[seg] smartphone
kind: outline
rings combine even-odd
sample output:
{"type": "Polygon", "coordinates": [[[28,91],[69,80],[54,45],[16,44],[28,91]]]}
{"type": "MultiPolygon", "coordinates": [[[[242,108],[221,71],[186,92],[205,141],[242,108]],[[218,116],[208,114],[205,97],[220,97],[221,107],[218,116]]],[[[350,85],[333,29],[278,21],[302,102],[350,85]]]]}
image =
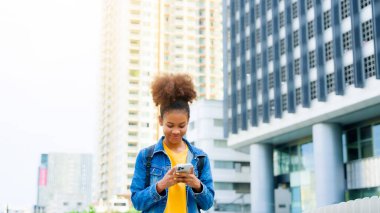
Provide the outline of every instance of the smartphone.
{"type": "Polygon", "coordinates": [[[187,164],[178,164],[174,167],[176,167],[176,172],[182,172],[189,173],[191,168],[193,167],[193,165],[189,163],[185,163],[187,164]]]}

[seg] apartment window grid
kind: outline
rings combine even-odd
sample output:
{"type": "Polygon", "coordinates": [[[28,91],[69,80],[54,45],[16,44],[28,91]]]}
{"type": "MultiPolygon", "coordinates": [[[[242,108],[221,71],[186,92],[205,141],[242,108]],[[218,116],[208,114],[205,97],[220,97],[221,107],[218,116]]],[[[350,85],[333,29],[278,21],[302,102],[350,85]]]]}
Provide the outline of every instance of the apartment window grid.
{"type": "Polygon", "coordinates": [[[348,161],[360,159],[364,158],[373,157],[374,155],[373,133],[372,130],[373,129],[372,125],[367,125],[365,126],[357,127],[353,129],[351,129],[345,132],[346,141],[347,153],[347,159],[348,161]]]}
{"type": "Polygon", "coordinates": [[[296,2],[292,3],[292,18],[294,19],[298,17],[297,2],[298,4],[297,0],[296,2]]]}
{"type": "Polygon", "coordinates": [[[281,11],[279,15],[280,19],[280,28],[283,27],[284,27],[285,23],[284,11],[281,11]]]}
{"type": "Polygon", "coordinates": [[[270,105],[270,116],[273,116],[274,114],[274,101],[272,98],[269,103],[270,105]]]}
{"type": "Polygon", "coordinates": [[[257,90],[260,91],[262,90],[262,79],[258,79],[257,82],[257,90]]]}
{"type": "Polygon", "coordinates": [[[261,39],[260,35],[261,33],[261,29],[256,29],[255,35],[256,37],[256,44],[260,43],[260,39],[261,39]]]}
{"type": "Polygon", "coordinates": [[[294,67],[295,73],[296,75],[300,75],[300,58],[298,58],[294,60],[294,67]]]}
{"type": "Polygon", "coordinates": [[[353,65],[351,64],[349,65],[344,67],[344,71],[345,81],[346,86],[348,86],[354,84],[354,78],[353,65]]]}
{"type": "Polygon", "coordinates": [[[272,0],[266,0],[266,9],[268,10],[272,9],[272,0]]]}
{"type": "Polygon", "coordinates": [[[246,99],[249,100],[251,99],[251,86],[249,83],[246,88],[246,99]]]}
{"type": "Polygon", "coordinates": [[[249,19],[250,21],[249,17],[250,19],[250,14],[246,12],[245,13],[244,17],[245,15],[244,20],[244,25],[245,27],[249,26],[250,22],[249,19]]]}
{"type": "Polygon", "coordinates": [[[313,6],[313,0],[307,0],[307,10],[311,9],[313,6]]]}
{"type": "Polygon", "coordinates": [[[312,100],[316,99],[317,97],[316,81],[312,81],[310,84],[311,99],[312,100]]]}
{"type": "Polygon", "coordinates": [[[280,54],[283,55],[285,54],[285,39],[284,38],[280,40],[280,54]]]}
{"type": "Polygon", "coordinates": [[[363,41],[369,41],[373,39],[373,34],[372,19],[371,19],[363,23],[362,24],[362,35],[363,41]]]}
{"type": "Polygon", "coordinates": [[[250,48],[250,36],[247,36],[245,39],[245,50],[249,50],[250,48]]]}
{"type": "Polygon", "coordinates": [[[273,34],[273,29],[272,20],[269,20],[267,23],[267,35],[269,36],[273,34]]]}
{"type": "Polygon", "coordinates": [[[334,92],[335,88],[334,81],[334,73],[329,73],[331,74],[328,74],[326,78],[327,84],[327,92],[330,93],[334,92]]]}
{"type": "Polygon", "coordinates": [[[313,20],[312,20],[308,22],[308,39],[310,39],[314,37],[314,28],[313,24],[314,26],[313,20]]]}
{"type": "Polygon", "coordinates": [[[260,105],[258,105],[258,116],[261,117],[263,116],[263,107],[260,103],[260,105]]]}
{"type": "Polygon", "coordinates": [[[256,69],[262,68],[261,67],[261,53],[257,53],[259,54],[256,54],[256,69]]]}
{"type": "MultiPolygon", "coordinates": [[[[236,53],[236,58],[240,56],[240,43],[234,44],[236,45],[235,49],[236,47],[235,55],[236,53]]],[[[204,59],[200,58],[199,62],[204,62],[202,60],[204,59]]]]}
{"type": "Polygon", "coordinates": [[[274,88],[274,73],[272,72],[270,73],[269,74],[269,89],[274,88]]]}
{"type": "Polygon", "coordinates": [[[237,123],[238,129],[242,129],[242,123],[241,120],[242,122],[242,118],[241,114],[238,114],[237,117],[237,123]]]}
{"type": "Polygon", "coordinates": [[[256,4],[255,7],[255,17],[257,20],[260,16],[260,11],[259,4],[256,4]]]}
{"type": "Polygon", "coordinates": [[[372,56],[369,56],[365,58],[364,57],[365,77],[367,79],[371,77],[376,76],[375,65],[375,59],[374,55],[370,55],[372,56]]]}
{"type": "Polygon", "coordinates": [[[331,10],[326,10],[328,11],[325,11],[323,15],[324,17],[324,30],[329,29],[327,28],[331,27],[331,10]]]}
{"type": "Polygon", "coordinates": [[[281,69],[281,82],[286,82],[286,68],[287,67],[283,66],[279,69],[281,69]]]}
{"type": "Polygon", "coordinates": [[[333,46],[332,41],[328,41],[330,42],[325,43],[325,60],[328,61],[333,58],[333,52],[332,50],[333,46]]]}
{"type": "Polygon", "coordinates": [[[299,46],[299,30],[295,30],[293,33],[293,39],[294,43],[293,41],[294,47],[294,48],[298,46],[299,46]]]}
{"type": "Polygon", "coordinates": [[[362,9],[371,4],[371,0],[361,0],[360,5],[361,5],[361,9],[362,9]]]}
{"type": "Polygon", "coordinates": [[[287,94],[282,94],[282,111],[286,111],[287,109],[287,94]]]}
{"type": "Polygon", "coordinates": [[[313,50],[309,52],[309,67],[310,69],[315,67],[316,66],[315,57],[315,50],[313,50]]]}
{"type": "Polygon", "coordinates": [[[237,90],[236,93],[237,99],[237,103],[241,103],[241,90],[237,90]]]}
{"type": "Polygon", "coordinates": [[[352,43],[351,30],[349,31],[344,33],[343,36],[343,48],[344,52],[348,51],[352,49],[352,43]]]}
{"type": "Polygon", "coordinates": [[[270,46],[268,49],[268,61],[273,61],[273,46],[270,46]]]}
{"type": "Polygon", "coordinates": [[[341,3],[341,14],[342,20],[348,17],[349,15],[350,17],[350,4],[349,0],[342,0],[341,3]]]}
{"type": "Polygon", "coordinates": [[[298,88],[296,90],[296,105],[300,105],[301,103],[301,90],[302,89],[298,88]]]}
{"type": "Polygon", "coordinates": [[[236,78],[238,82],[241,78],[241,67],[236,67],[236,78]]]}

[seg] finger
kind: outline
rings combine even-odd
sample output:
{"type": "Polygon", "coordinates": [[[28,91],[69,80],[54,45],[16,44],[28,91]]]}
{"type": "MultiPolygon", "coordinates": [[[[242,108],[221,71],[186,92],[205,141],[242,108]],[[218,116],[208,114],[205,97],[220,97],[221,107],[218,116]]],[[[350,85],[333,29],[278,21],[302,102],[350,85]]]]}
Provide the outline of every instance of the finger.
{"type": "Polygon", "coordinates": [[[194,168],[192,167],[191,166],[189,174],[194,174],[194,168]]]}
{"type": "Polygon", "coordinates": [[[175,175],[176,167],[172,167],[168,172],[168,173],[173,175],[174,173],[175,175]]]}

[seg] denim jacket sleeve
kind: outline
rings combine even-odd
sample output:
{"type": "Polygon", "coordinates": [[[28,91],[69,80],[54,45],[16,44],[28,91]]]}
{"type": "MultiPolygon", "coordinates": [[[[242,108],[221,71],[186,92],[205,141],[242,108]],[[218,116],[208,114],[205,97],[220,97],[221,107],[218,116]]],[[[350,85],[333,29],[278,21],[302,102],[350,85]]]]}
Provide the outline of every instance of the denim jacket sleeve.
{"type": "Polygon", "coordinates": [[[144,150],[140,151],[137,157],[135,167],[134,175],[132,180],[131,189],[132,196],[131,197],[134,208],[140,211],[144,211],[149,209],[167,196],[166,191],[164,196],[162,196],[157,192],[156,188],[156,184],[151,185],[146,188],[145,189],[146,169],[146,149],[142,149],[144,150]]]}
{"type": "Polygon", "coordinates": [[[208,157],[205,157],[205,160],[204,165],[200,179],[202,186],[202,191],[199,193],[192,192],[196,201],[198,205],[201,209],[206,210],[210,209],[213,205],[214,201],[214,196],[215,192],[214,191],[213,182],[210,164],[208,157]]]}

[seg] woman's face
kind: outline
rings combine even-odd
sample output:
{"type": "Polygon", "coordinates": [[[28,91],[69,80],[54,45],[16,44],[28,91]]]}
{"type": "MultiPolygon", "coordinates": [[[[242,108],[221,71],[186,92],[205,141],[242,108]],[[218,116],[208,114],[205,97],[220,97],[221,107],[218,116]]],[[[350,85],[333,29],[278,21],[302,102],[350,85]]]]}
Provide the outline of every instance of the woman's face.
{"type": "Polygon", "coordinates": [[[174,144],[181,143],[182,141],[182,137],[186,134],[188,125],[188,113],[182,110],[170,110],[172,111],[165,112],[163,117],[160,116],[159,119],[160,124],[163,128],[163,131],[165,136],[165,140],[169,143],[174,144]]]}

